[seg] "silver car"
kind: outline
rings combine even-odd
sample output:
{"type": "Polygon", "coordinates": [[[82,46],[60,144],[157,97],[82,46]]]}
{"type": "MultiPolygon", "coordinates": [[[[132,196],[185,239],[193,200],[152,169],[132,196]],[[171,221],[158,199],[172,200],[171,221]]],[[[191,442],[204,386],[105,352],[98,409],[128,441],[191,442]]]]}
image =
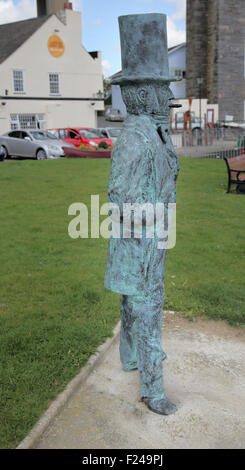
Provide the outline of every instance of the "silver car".
{"type": "Polygon", "coordinates": [[[122,127],[108,127],[104,128],[100,128],[98,129],[100,132],[102,137],[105,137],[109,139],[113,142],[113,144],[115,143],[122,130],[122,127]]]}
{"type": "Polygon", "coordinates": [[[4,156],[5,154],[3,149],[1,145],[0,147],[0,161],[3,161],[4,160],[4,156]]]}
{"type": "Polygon", "coordinates": [[[124,117],[121,113],[119,109],[113,108],[108,108],[105,112],[105,120],[112,121],[124,121],[124,117]]]}
{"type": "Polygon", "coordinates": [[[63,148],[65,146],[75,147],[71,144],[66,143],[66,145],[52,134],[47,131],[37,130],[39,129],[33,130],[20,129],[18,130],[13,130],[1,136],[0,137],[0,146],[3,150],[5,159],[10,156],[33,158],[39,160],[51,158],[56,158],[65,156],[63,148]]]}

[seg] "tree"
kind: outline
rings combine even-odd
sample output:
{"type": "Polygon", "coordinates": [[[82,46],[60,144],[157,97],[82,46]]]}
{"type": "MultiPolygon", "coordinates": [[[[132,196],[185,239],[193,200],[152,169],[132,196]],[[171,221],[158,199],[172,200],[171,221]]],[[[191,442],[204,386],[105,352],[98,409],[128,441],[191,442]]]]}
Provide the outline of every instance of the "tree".
{"type": "Polygon", "coordinates": [[[110,79],[106,77],[103,77],[104,96],[104,101],[105,105],[111,105],[112,103],[112,99],[111,86],[110,79]]]}

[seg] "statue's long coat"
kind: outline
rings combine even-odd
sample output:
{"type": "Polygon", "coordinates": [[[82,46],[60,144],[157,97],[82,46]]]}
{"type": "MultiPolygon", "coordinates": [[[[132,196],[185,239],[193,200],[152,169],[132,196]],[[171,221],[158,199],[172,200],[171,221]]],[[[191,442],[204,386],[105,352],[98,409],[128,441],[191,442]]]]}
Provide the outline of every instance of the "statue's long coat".
{"type": "MultiPolygon", "coordinates": [[[[109,202],[116,203],[122,211],[123,203],[138,203],[142,204],[149,203],[174,203],[176,199],[176,182],[178,171],[178,161],[169,136],[165,145],[157,130],[157,126],[150,115],[144,115],[136,116],[130,115],[126,120],[122,131],[113,148],[111,160],[111,171],[108,190],[109,202]]],[[[158,248],[158,238],[144,238],[140,239],[132,238],[110,238],[109,242],[106,272],[105,277],[105,287],[115,292],[126,295],[158,295],[162,292],[164,279],[164,268],[165,250],[158,248]]]]}

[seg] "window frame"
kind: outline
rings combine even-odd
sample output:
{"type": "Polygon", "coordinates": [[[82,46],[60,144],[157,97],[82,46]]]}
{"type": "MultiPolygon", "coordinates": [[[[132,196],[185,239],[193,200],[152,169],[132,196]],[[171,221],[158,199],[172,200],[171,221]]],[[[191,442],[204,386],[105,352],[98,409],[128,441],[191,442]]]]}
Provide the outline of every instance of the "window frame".
{"type": "Polygon", "coordinates": [[[181,67],[176,67],[174,70],[174,77],[179,79],[182,80],[183,80],[183,69],[179,68],[181,67]]]}
{"type": "Polygon", "coordinates": [[[58,72],[50,72],[48,73],[49,79],[49,95],[52,96],[61,96],[61,92],[60,79],[60,73],[58,72]],[[57,80],[58,86],[58,92],[52,92],[51,89],[51,81],[50,77],[53,75],[56,75],[58,78],[58,82],[57,80]]]}
{"type": "Polygon", "coordinates": [[[24,74],[24,70],[22,69],[18,69],[14,68],[16,69],[12,69],[12,74],[13,90],[13,94],[25,94],[25,85],[24,74]],[[21,72],[22,74],[22,79],[23,89],[21,90],[16,90],[15,87],[15,80],[14,73],[16,72],[21,72]]]}
{"type": "Polygon", "coordinates": [[[29,129],[34,129],[32,130],[38,129],[43,130],[46,126],[45,127],[46,121],[46,114],[42,113],[41,114],[21,113],[15,114],[17,113],[11,113],[10,116],[10,127],[11,131],[22,129],[26,129],[27,133],[29,129]],[[28,125],[29,122],[32,125],[28,125]]]}

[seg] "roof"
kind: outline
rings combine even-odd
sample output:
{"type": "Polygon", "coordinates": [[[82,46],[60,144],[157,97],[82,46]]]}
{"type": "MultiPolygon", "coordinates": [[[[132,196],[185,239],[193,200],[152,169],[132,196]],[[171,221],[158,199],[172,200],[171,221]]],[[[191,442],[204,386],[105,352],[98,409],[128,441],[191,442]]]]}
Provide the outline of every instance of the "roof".
{"type": "Polygon", "coordinates": [[[184,43],[181,43],[175,46],[173,46],[169,48],[168,49],[168,53],[172,53],[172,52],[181,48],[185,46],[186,46],[186,42],[182,42],[184,43]]]}
{"type": "Polygon", "coordinates": [[[1,25],[0,26],[0,63],[4,62],[9,56],[13,53],[43,25],[51,15],[20,21],[1,25]]]}
{"type": "Polygon", "coordinates": [[[117,72],[108,78],[110,78],[110,79],[118,77],[120,77],[122,73],[122,70],[121,70],[117,72]]]}

